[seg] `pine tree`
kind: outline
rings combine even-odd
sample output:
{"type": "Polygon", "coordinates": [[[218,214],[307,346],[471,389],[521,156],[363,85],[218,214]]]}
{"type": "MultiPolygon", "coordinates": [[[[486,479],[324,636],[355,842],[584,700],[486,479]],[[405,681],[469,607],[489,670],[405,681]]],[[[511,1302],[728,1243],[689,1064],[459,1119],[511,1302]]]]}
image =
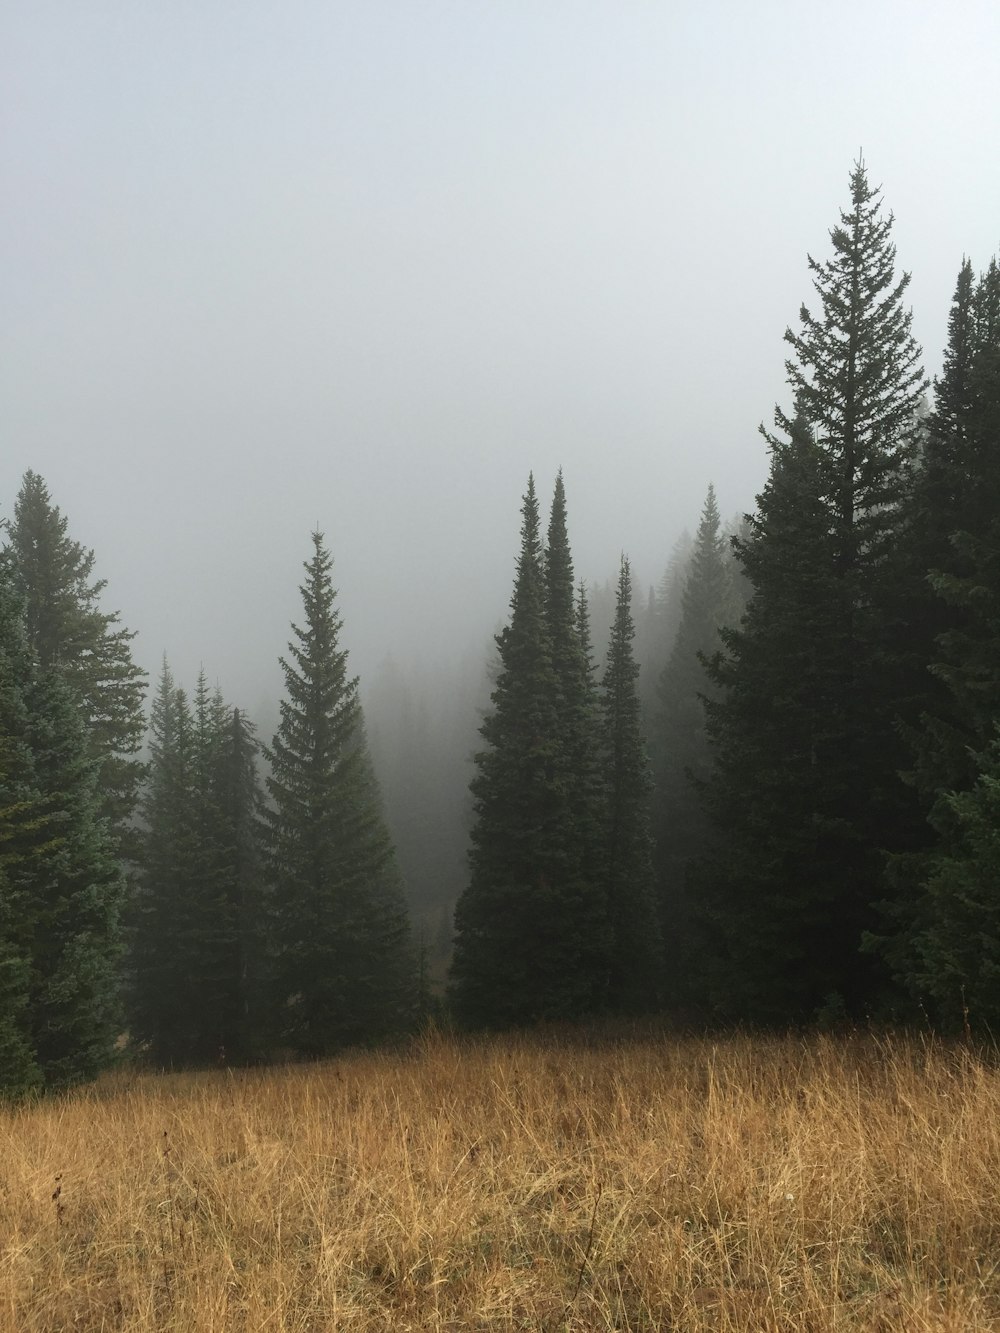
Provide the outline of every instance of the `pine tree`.
{"type": "Polygon", "coordinates": [[[892,862],[896,899],[888,905],[889,930],[879,944],[909,989],[948,1023],[959,1011],[960,966],[967,966],[969,987],[977,990],[981,1013],[990,1009],[973,951],[955,943],[978,907],[981,919],[974,936],[984,957],[996,947],[989,935],[994,908],[988,888],[988,856],[977,833],[976,812],[988,809],[995,772],[995,727],[1000,714],[1000,389],[1000,272],[995,259],[976,285],[968,262],[961,269],[949,323],[949,340],[921,462],[912,487],[906,555],[911,576],[908,616],[913,644],[911,673],[922,683],[911,691],[906,717],[915,759],[909,776],[935,835],[933,842],[892,862]],[[931,671],[914,672],[929,660],[931,671]]]}
{"type": "Polygon", "coordinates": [[[934,817],[943,834],[941,847],[928,863],[921,906],[925,928],[919,937],[916,961],[912,961],[908,980],[934,1007],[945,1025],[956,1027],[963,1016],[970,1014],[979,1030],[995,1031],[1000,1019],[1000,838],[1000,723],[995,737],[985,752],[978,756],[976,781],[966,790],[942,794],[934,817]]]}
{"type": "Polygon", "coordinates": [[[615,620],[611,630],[609,657],[602,685],[603,751],[605,763],[606,812],[602,825],[605,841],[603,864],[612,944],[608,1003],[613,1010],[636,1013],[650,1012],[657,1008],[662,965],[649,813],[652,779],[643,737],[637,684],[640,670],[633,656],[634,628],[631,607],[631,579],[629,561],[622,557],[615,620]]]}
{"type": "Polygon", "coordinates": [[[28,899],[31,861],[46,836],[47,825],[33,784],[31,760],[26,744],[27,716],[23,691],[29,676],[30,666],[23,634],[22,609],[7,581],[0,576],[0,1095],[7,1097],[23,1095],[40,1086],[41,1078],[34,1052],[28,1012],[34,918],[28,899]]]}
{"type": "Polygon", "coordinates": [[[145,827],[134,918],[132,1035],[161,1066],[239,1061],[260,1050],[264,1040],[262,991],[265,971],[265,910],[260,882],[256,833],[259,801],[255,765],[256,744],[252,727],[237,710],[229,711],[218,691],[211,692],[201,671],[192,708],[164,662],[151,719],[150,776],[143,803],[145,827]]]}
{"type": "Polygon", "coordinates": [[[220,1050],[229,1061],[250,1059],[261,1053],[267,1037],[267,1006],[270,983],[270,942],[268,932],[273,910],[267,898],[262,869],[259,833],[262,798],[256,764],[259,747],[252,721],[236,707],[228,714],[220,745],[214,784],[220,821],[218,834],[224,871],[227,912],[226,959],[223,971],[225,986],[220,1008],[225,1017],[220,1033],[220,1050]]]}
{"type": "Polygon", "coordinates": [[[116,837],[128,844],[128,825],[135,806],[143,765],[135,758],[145,731],[143,708],[145,673],[133,662],[130,647],[134,634],[120,627],[117,613],[102,612],[99,605],[106,581],[93,578],[95,555],[68,536],[67,520],[53,504],[44,482],[36,473],[27,471],[18,495],[3,560],[24,603],[27,642],[42,668],[55,668],[79,700],[89,740],[89,754],[99,762],[100,813],[107,818],[116,837]]]}
{"type": "Polygon", "coordinates": [[[697,971],[692,955],[694,946],[686,883],[689,864],[704,850],[708,824],[695,785],[706,781],[711,761],[703,699],[714,691],[701,659],[719,650],[719,635],[732,601],[732,583],[714,488],[710,485],[689,560],[674,645],[658,682],[659,710],[655,722],[653,749],[656,776],[655,823],[660,918],[665,950],[666,992],[671,1001],[691,1003],[684,990],[685,978],[697,971]]]}
{"type": "MultiPolygon", "coordinates": [[[[555,734],[558,770],[552,773],[566,794],[565,847],[558,849],[564,874],[575,884],[585,906],[598,922],[606,912],[607,844],[602,832],[608,793],[601,761],[602,721],[589,636],[589,616],[585,592],[576,595],[567,524],[565,488],[561,469],[556,477],[545,546],[542,559],[545,593],[545,616],[554,674],[555,734]]],[[[593,1003],[599,1006],[610,963],[610,933],[605,935],[602,955],[600,938],[592,941],[593,1003]]]]}
{"type": "Polygon", "coordinates": [[[192,957],[192,941],[198,934],[198,916],[193,884],[197,876],[196,830],[199,813],[196,808],[194,776],[194,735],[190,708],[185,692],[177,687],[165,658],[150,716],[150,770],[142,801],[143,833],[138,880],[133,903],[131,1036],[137,1044],[146,1046],[153,1062],[162,1066],[186,1064],[205,1054],[199,1035],[203,1019],[192,957]]]}
{"type": "Polygon", "coordinates": [[[0,574],[0,872],[5,890],[0,912],[0,1035],[12,1065],[4,1080],[18,1091],[41,1082],[54,1089],[93,1077],[110,1060],[119,1030],[118,969],[124,884],[98,804],[96,762],[91,759],[76,697],[55,669],[39,664],[24,632],[25,604],[7,565],[0,574]]]}
{"type": "Polygon", "coordinates": [[[400,1029],[410,1021],[414,999],[415,972],[401,887],[367,750],[357,680],[347,675],[347,651],[340,647],[341,624],[331,580],[331,560],[317,531],[303,586],[304,627],[294,626],[289,659],[282,659],[286,690],[279,727],[267,756],[272,770],[266,782],[272,804],[264,810],[267,864],[274,904],[274,983],[284,1043],[308,1055],[321,1055],[347,1044],[372,1040],[400,1029]]]}
{"type": "Polygon", "coordinates": [[[522,509],[521,543],[509,622],[496,639],[500,665],[492,696],[492,707],[480,730],[486,747],[476,756],[477,773],[472,782],[475,811],[469,881],[455,912],[456,937],[449,994],[458,1019],[469,1025],[499,1028],[545,1019],[578,1017],[601,1005],[606,987],[607,932],[602,905],[591,880],[581,877],[575,839],[581,832],[575,821],[578,801],[559,724],[562,700],[549,626],[548,593],[534,480],[530,477],[522,509]]]}
{"type": "Polygon", "coordinates": [[[29,1013],[35,1056],[48,1088],[62,1087],[92,1078],[111,1061],[121,1026],[119,964],[123,946],[124,876],[101,807],[98,762],[90,756],[86,728],[80,716],[77,696],[54,669],[39,666],[26,696],[33,777],[52,838],[31,864],[28,880],[33,927],[29,1013]]]}
{"type": "Polygon", "coordinates": [[[817,317],[803,306],[800,331],[785,334],[795,356],[786,363],[795,406],[792,416],[776,409],[777,434],[765,434],[773,455],[771,477],[741,556],[753,590],[742,627],[724,635],[726,652],[712,673],[724,693],[709,709],[717,762],[707,795],[720,843],[697,880],[709,903],[717,950],[716,1003],[726,1013],[780,1024],[805,1019],[823,1010],[861,1014],[880,998],[883,978],[873,959],[860,954],[861,938],[875,918],[874,903],[886,893],[883,850],[905,845],[914,825],[913,804],[898,776],[904,757],[895,719],[902,647],[891,610],[900,586],[893,554],[900,533],[900,511],[913,457],[923,379],[903,297],[909,277],[895,277],[891,225],[859,162],[851,176],[851,206],[831,233],[833,259],[810,263],[823,312],[817,317]]]}

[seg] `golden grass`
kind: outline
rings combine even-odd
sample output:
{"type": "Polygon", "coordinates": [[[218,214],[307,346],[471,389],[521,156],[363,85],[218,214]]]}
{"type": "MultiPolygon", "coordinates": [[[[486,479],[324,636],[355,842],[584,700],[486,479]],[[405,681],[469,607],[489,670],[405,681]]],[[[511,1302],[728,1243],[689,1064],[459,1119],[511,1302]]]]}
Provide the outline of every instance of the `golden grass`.
{"type": "Polygon", "coordinates": [[[0,1329],[25,1333],[61,1330],[455,1330],[776,1330],[968,1333],[1000,1329],[1000,1073],[965,1052],[930,1043],[858,1039],[598,1039],[550,1036],[463,1044],[431,1036],[404,1053],[359,1054],[323,1065],[171,1076],[125,1074],[57,1100],[0,1112],[0,1329]]]}

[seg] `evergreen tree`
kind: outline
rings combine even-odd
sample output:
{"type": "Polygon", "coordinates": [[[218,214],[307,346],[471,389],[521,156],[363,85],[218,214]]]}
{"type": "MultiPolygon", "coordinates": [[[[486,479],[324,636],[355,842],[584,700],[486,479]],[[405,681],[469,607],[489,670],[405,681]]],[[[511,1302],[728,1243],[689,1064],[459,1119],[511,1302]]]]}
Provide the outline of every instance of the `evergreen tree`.
{"type": "Polygon", "coordinates": [[[605,882],[612,942],[609,991],[610,1008],[633,1013],[650,1012],[657,1007],[661,960],[649,814],[652,780],[642,732],[641,713],[637,685],[640,669],[633,656],[634,628],[631,607],[631,581],[629,561],[622,557],[615,620],[611,630],[608,664],[604,675],[602,697],[603,747],[605,766],[606,814],[603,824],[605,882]]]}
{"type": "Polygon", "coordinates": [[[883,849],[905,846],[916,820],[899,774],[904,758],[894,716],[903,650],[891,610],[900,585],[892,553],[899,537],[901,504],[913,457],[923,380],[903,298],[909,277],[896,278],[890,225],[860,163],[851,175],[852,204],[832,233],[833,259],[810,263],[823,312],[817,317],[803,306],[800,331],[785,333],[795,356],[786,363],[796,413],[775,412],[780,435],[766,435],[772,454],[771,477],[741,556],[753,592],[742,627],[724,635],[726,654],[714,664],[714,681],[726,691],[708,709],[718,758],[707,796],[720,844],[698,875],[699,890],[711,904],[710,924],[717,933],[716,1004],[726,1013],[769,1022],[799,1021],[824,1010],[860,1014],[881,996],[882,977],[872,958],[860,956],[860,940],[875,918],[874,903],[885,894],[883,849]]]}
{"type": "Polygon", "coordinates": [[[710,485],[689,560],[674,645],[659,680],[659,711],[654,734],[653,752],[656,762],[655,824],[660,916],[665,949],[666,993],[675,1004],[685,999],[684,978],[694,972],[691,914],[687,898],[686,879],[690,862],[704,850],[708,824],[695,785],[706,781],[711,761],[703,698],[714,691],[701,659],[716,652],[720,645],[719,634],[732,603],[732,583],[714,488],[710,485]]]}
{"type": "Polygon", "coordinates": [[[289,659],[282,659],[286,690],[279,727],[267,756],[272,770],[266,784],[273,803],[264,810],[267,861],[274,906],[274,985],[284,1043],[308,1055],[321,1055],[349,1043],[368,1041],[398,1030],[411,1020],[415,977],[402,892],[365,740],[357,679],[347,676],[347,651],[340,647],[341,624],[330,574],[332,562],[317,531],[302,591],[305,617],[303,628],[294,625],[289,659]]]}
{"type": "MultiPolygon", "coordinates": [[[[954,944],[969,918],[973,900],[949,895],[944,888],[962,883],[962,858],[971,857],[969,884],[982,884],[980,844],[975,838],[975,810],[988,808],[995,755],[994,730],[1000,714],[1000,415],[1000,270],[994,260],[976,285],[968,262],[962,266],[949,322],[949,340],[923,453],[912,488],[905,554],[911,576],[906,619],[911,628],[914,686],[905,711],[914,760],[909,776],[936,837],[935,843],[893,860],[896,900],[889,904],[889,930],[879,944],[910,989],[952,1022],[959,1009],[956,987],[960,958],[971,958],[954,944]],[[930,671],[918,671],[929,659],[930,671]]],[[[983,919],[975,936],[988,952],[990,900],[979,898],[983,919]]]]}
{"type": "Polygon", "coordinates": [[[66,518],[53,506],[45,483],[36,473],[27,471],[18,497],[3,559],[15,588],[24,601],[27,642],[42,668],[55,669],[80,701],[91,756],[98,761],[100,808],[118,839],[125,837],[136,802],[143,767],[135,757],[146,729],[143,713],[145,673],[133,663],[130,644],[134,634],[120,627],[117,613],[102,612],[99,603],[106,581],[93,579],[94,554],[69,537],[66,518]]]}
{"type": "Polygon", "coordinates": [[[26,698],[33,777],[51,833],[50,841],[30,862],[28,889],[33,928],[29,1014],[36,1060],[48,1087],[61,1087],[92,1078],[111,1061],[121,1026],[119,963],[123,946],[124,876],[101,807],[98,762],[89,755],[88,738],[76,695],[55,670],[39,666],[26,698]]]}
{"type": "MultiPolygon", "coordinates": [[[[552,770],[567,796],[564,827],[568,842],[560,851],[562,871],[599,918],[606,904],[607,846],[602,827],[607,795],[601,760],[602,725],[589,633],[589,616],[585,591],[576,596],[568,532],[564,483],[561,469],[556,477],[546,543],[542,558],[545,592],[545,615],[554,673],[555,736],[558,771],[552,770]]],[[[606,955],[600,953],[600,940],[595,939],[592,946],[594,1004],[601,1003],[600,996],[610,964],[610,935],[605,936],[606,955]]]]}
{"type": "Polygon", "coordinates": [[[978,757],[978,775],[970,789],[942,794],[934,817],[943,834],[942,845],[928,863],[921,906],[925,928],[918,937],[916,958],[911,961],[908,981],[937,1010],[945,1024],[954,1027],[967,1012],[979,1028],[995,1031],[1000,1020],[1000,823],[1000,723],[995,737],[985,752],[978,757]]]}
{"type": "Polygon", "coordinates": [[[144,824],[143,853],[134,909],[132,1034],[161,1066],[238,1061],[259,1050],[263,1039],[264,915],[255,830],[259,801],[255,765],[256,744],[252,727],[237,710],[230,712],[218,691],[210,692],[203,672],[199,674],[193,710],[165,661],[151,715],[150,776],[143,802],[144,824]]]}
{"type": "MultiPolygon", "coordinates": [[[[603,1002],[606,985],[607,931],[603,905],[592,881],[581,876],[576,840],[582,833],[574,820],[580,805],[559,725],[563,703],[549,626],[548,593],[534,481],[530,477],[522,509],[521,543],[509,622],[496,639],[500,665],[492,696],[493,707],[480,730],[486,747],[476,756],[477,773],[472,782],[475,814],[468,884],[455,909],[456,936],[449,991],[456,1014],[465,1024],[496,1028],[554,1018],[573,1018],[591,1012],[603,1002]]],[[[576,668],[585,670],[581,652],[576,668]]]]}
{"type": "Polygon", "coordinates": [[[24,634],[25,602],[7,565],[0,574],[0,871],[5,886],[0,912],[0,1040],[11,1063],[4,1080],[10,1090],[22,1090],[37,1083],[58,1088],[92,1077],[110,1060],[119,1030],[117,966],[121,943],[122,876],[98,807],[96,763],[88,757],[86,737],[76,697],[53,668],[40,665],[24,634]]]}
{"type": "Polygon", "coordinates": [[[267,898],[262,870],[259,833],[262,798],[256,764],[259,747],[252,721],[236,707],[228,714],[219,749],[215,786],[220,821],[218,834],[223,868],[226,911],[226,962],[223,970],[224,986],[219,1008],[225,1019],[219,1034],[220,1047],[228,1060],[243,1060],[260,1054],[267,1035],[267,1006],[270,987],[270,953],[269,924],[273,910],[267,898]]]}
{"type": "Polygon", "coordinates": [[[20,1096],[41,1085],[41,1076],[34,1053],[28,1012],[34,920],[29,899],[31,859],[45,838],[48,821],[43,817],[33,785],[31,758],[26,746],[27,716],[23,692],[30,670],[23,632],[21,608],[7,581],[0,576],[0,1096],[20,1096]]]}
{"type": "Polygon", "coordinates": [[[149,775],[142,801],[144,831],[138,881],[133,901],[132,996],[130,1027],[133,1040],[148,1047],[151,1059],[162,1067],[188,1063],[205,1053],[199,1038],[203,1020],[192,956],[192,943],[199,931],[197,904],[193,886],[197,878],[196,828],[200,813],[196,810],[194,735],[190,708],[185,692],[176,686],[165,658],[150,715],[149,775]]]}

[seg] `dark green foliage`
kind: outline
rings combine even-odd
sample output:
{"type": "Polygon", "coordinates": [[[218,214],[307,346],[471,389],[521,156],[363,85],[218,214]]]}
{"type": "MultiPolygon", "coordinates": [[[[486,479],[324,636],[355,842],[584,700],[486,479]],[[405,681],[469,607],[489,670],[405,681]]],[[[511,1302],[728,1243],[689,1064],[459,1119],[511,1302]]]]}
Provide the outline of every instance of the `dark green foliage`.
{"type": "Polygon", "coordinates": [[[144,829],[139,876],[133,906],[133,989],[130,1024],[133,1041],[147,1047],[153,1062],[165,1066],[187,1063],[206,1056],[206,1043],[201,1039],[204,1021],[192,955],[192,939],[199,928],[199,903],[193,886],[198,876],[195,747],[191,711],[184,691],[176,687],[165,660],[152,706],[149,775],[142,802],[144,829]]]}
{"type": "Polygon", "coordinates": [[[753,590],[743,626],[724,635],[726,653],[712,668],[722,694],[708,709],[718,761],[707,793],[719,843],[697,876],[718,961],[713,1001],[724,1014],[775,1023],[805,1020],[829,1005],[859,1016],[880,999],[882,978],[873,958],[860,955],[860,942],[885,891],[883,849],[907,845],[916,818],[898,774],[904,758],[893,710],[904,650],[891,607],[900,583],[892,552],[899,538],[901,505],[913,456],[923,380],[903,298],[908,278],[895,278],[890,218],[880,217],[880,201],[859,164],[851,176],[852,205],[831,234],[833,258],[822,264],[809,260],[823,312],[817,318],[803,307],[800,332],[785,334],[795,356],[787,364],[796,415],[775,411],[780,435],[766,435],[773,455],[771,477],[740,555],[753,590]]]}
{"type": "Polygon", "coordinates": [[[684,979],[692,973],[692,925],[685,881],[691,861],[704,850],[708,825],[695,785],[706,781],[711,761],[703,698],[716,692],[702,664],[702,656],[714,654],[720,646],[719,633],[732,609],[732,579],[714,489],[710,486],[689,560],[673,647],[658,683],[659,707],[655,716],[652,748],[656,771],[655,825],[660,917],[665,949],[667,995],[674,1002],[691,1000],[684,993],[684,979]]]}
{"type": "Polygon", "coordinates": [[[110,1061],[121,1026],[118,965],[122,947],[122,915],[125,897],[124,876],[101,810],[98,761],[88,755],[88,737],[75,694],[54,670],[40,667],[26,697],[33,780],[48,822],[49,841],[33,855],[27,877],[28,908],[33,924],[29,1015],[35,1053],[47,1087],[60,1087],[92,1078],[110,1061]]]}
{"type": "Polygon", "coordinates": [[[330,572],[332,562],[317,532],[302,591],[305,616],[303,627],[294,626],[289,659],[282,659],[286,690],[280,724],[268,756],[272,770],[266,782],[273,803],[265,809],[266,859],[274,908],[274,987],[278,1032],[283,1043],[307,1055],[321,1055],[350,1043],[370,1041],[405,1027],[411,1020],[415,998],[415,972],[400,882],[367,749],[356,679],[347,675],[347,652],[340,647],[341,620],[335,608],[330,572]]]}
{"type": "Polygon", "coordinates": [[[7,566],[0,578],[0,877],[5,887],[0,912],[0,1042],[10,1063],[2,1079],[8,1091],[22,1092],[41,1083],[53,1089],[91,1078],[110,1061],[120,1028],[117,995],[124,881],[99,809],[97,762],[91,758],[76,696],[54,669],[40,665],[30,649],[24,629],[24,601],[7,566]]]}
{"type": "Polygon", "coordinates": [[[94,553],[68,537],[66,519],[52,503],[44,481],[28,470],[16,502],[3,559],[16,592],[23,598],[27,645],[43,669],[54,668],[79,701],[87,733],[89,754],[99,762],[98,788],[101,812],[117,838],[127,840],[128,824],[135,806],[143,766],[135,757],[146,729],[143,713],[145,674],[132,660],[130,644],[135,635],[120,627],[117,613],[102,612],[99,601],[106,582],[93,579],[94,553]]]}
{"type": "Polygon", "coordinates": [[[580,863],[580,840],[590,836],[578,823],[582,797],[574,775],[575,737],[568,746],[560,726],[586,705],[584,691],[588,670],[578,621],[573,633],[564,598],[569,549],[559,551],[559,510],[553,506],[557,546],[546,573],[534,483],[530,478],[522,509],[521,543],[509,623],[496,639],[500,662],[491,708],[480,730],[486,747],[476,756],[477,773],[472,783],[475,811],[469,881],[455,912],[456,938],[449,993],[459,1020],[473,1026],[502,1027],[553,1018],[573,1018],[593,1011],[603,1003],[607,977],[607,929],[600,887],[580,863]],[[550,616],[555,625],[559,653],[554,650],[550,616]],[[575,684],[580,702],[570,705],[575,684]]]}
{"type": "Polygon", "coordinates": [[[34,1054],[28,1011],[34,921],[30,909],[30,861],[40,842],[45,841],[47,825],[33,781],[30,754],[27,748],[27,715],[23,692],[30,672],[19,605],[6,579],[0,578],[0,1095],[20,1096],[41,1085],[41,1076],[34,1054]]]}
{"type": "Polygon", "coordinates": [[[270,978],[269,924],[272,910],[263,877],[259,832],[261,797],[257,768],[258,743],[253,723],[238,708],[228,711],[221,729],[215,771],[215,797],[219,820],[217,834],[221,864],[223,868],[221,901],[226,925],[219,1006],[221,1016],[220,1045],[229,1061],[247,1059],[260,1054],[267,1031],[270,978]]]}
{"type": "MultiPolygon", "coordinates": [[[[960,966],[968,966],[968,985],[983,988],[968,948],[956,947],[974,899],[961,890],[966,859],[970,881],[982,884],[983,846],[970,824],[988,804],[995,752],[994,733],[1000,714],[1000,325],[1000,273],[995,260],[976,284],[969,263],[962,266],[951,313],[944,368],[911,496],[905,553],[910,574],[908,613],[916,665],[930,661],[930,671],[916,675],[903,711],[914,756],[909,776],[937,838],[934,844],[894,859],[892,870],[898,898],[889,906],[880,946],[908,987],[947,1022],[954,1022],[960,966]]],[[[974,937],[988,953],[992,918],[986,904],[974,937]]],[[[995,1012],[980,993],[980,1012],[995,1012]]]]}
{"type": "Polygon", "coordinates": [[[916,958],[911,961],[910,984],[932,1004],[945,1026],[958,1027],[966,1006],[978,1030],[988,1027],[995,1034],[1000,1024],[1000,734],[978,758],[978,777],[970,789],[941,796],[935,819],[944,833],[943,848],[930,861],[921,905],[928,926],[918,937],[916,958]]]}
{"type": "Polygon", "coordinates": [[[612,941],[608,1001],[611,1010],[629,1013],[651,1013],[658,1005],[661,965],[660,936],[656,901],[649,813],[652,779],[643,736],[638,688],[639,667],[633,656],[634,628],[631,609],[631,580],[628,560],[622,557],[615,620],[611,630],[608,663],[602,683],[602,708],[605,803],[603,868],[612,941]]]}

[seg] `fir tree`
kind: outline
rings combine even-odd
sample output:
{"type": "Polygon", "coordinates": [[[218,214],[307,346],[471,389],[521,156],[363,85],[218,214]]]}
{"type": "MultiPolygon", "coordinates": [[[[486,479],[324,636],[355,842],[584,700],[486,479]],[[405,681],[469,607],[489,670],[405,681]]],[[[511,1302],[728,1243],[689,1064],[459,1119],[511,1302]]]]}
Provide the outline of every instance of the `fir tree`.
{"type": "Polygon", "coordinates": [[[704,850],[708,824],[695,785],[707,780],[711,759],[702,699],[714,691],[701,659],[718,651],[719,635],[732,601],[732,583],[714,488],[710,485],[690,556],[674,642],[658,685],[659,705],[652,747],[656,762],[655,825],[660,915],[665,951],[665,990],[672,1003],[685,1002],[684,978],[694,972],[691,914],[687,898],[686,879],[690,862],[704,850]]]}
{"type": "Polygon", "coordinates": [[[917,674],[906,713],[914,760],[909,776],[936,837],[933,844],[893,859],[895,898],[888,903],[888,928],[878,943],[908,987],[949,1022],[959,1010],[956,989],[963,958],[983,1011],[990,1009],[972,951],[956,944],[977,904],[982,917],[974,936],[985,956],[996,947],[990,938],[993,908],[982,867],[989,864],[975,820],[989,805],[995,773],[995,726],[1000,714],[1000,355],[1000,270],[994,260],[976,285],[968,262],[961,269],[949,323],[949,342],[921,462],[912,490],[906,555],[912,575],[908,613],[915,669],[930,659],[930,671],[917,674]]]}
{"type": "Polygon", "coordinates": [[[259,746],[252,721],[236,707],[227,716],[220,743],[215,778],[216,801],[220,820],[218,833],[223,869],[227,910],[226,959],[223,974],[225,985],[221,1008],[226,1018],[220,1032],[220,1048],[228,1060],[244,1060],[261,1053],[267,1034],[267,1006],[270,983],[270,942],[268,933],[272,912],[263,880],[259,828],[262,799],[256,763],[259,746]]]}
{"type": "Polygon", "coordinates": [[[473,1026],[502,1027],[553,1018],[573,1018],[592,1011],[603,1002],[606,984],[607,931],[603,906],[591,880],[581,876],[576,839],[583,833],[575,823],[578,803],[560,725],[562,698],[549,627],[548,594],[534,481],[530,477],[522,509],[521,542],[509,623],[496,638],[500,666],[492,695],[493,706],[480,731],[486,746],[476,757],[477,772],[472,784],[475,811],[469,882],[455,909],[456,937],[449,994],[460,1021],[473,1026]]]}
{"type": "Polygon", "coordinates": [[[122,875],[98,807],[96,762],[90,758],[77,698],[53,668],[40,665],[24,633],[25,603],[7,566],[0,576],[0,871],[5,890],[0,913],[0,1035],[12,1064],[6,1084],[20,1090],[39,1082],[56,1089],[94,1076],[111,1058],[119,1029],[117,965],[121,946],[122,875]]]}
{"type": "Polygon", "coordinates": [[[79,700],[87,731],[89,754],[99,762],[100,808],[118,839],[125,837],[136,802],[143,765],[135,758],[145,731],[143,708],[146,675],[132,660],[130,644],[134,634],[120,627],[117,613],[102,612],[99,603],[106,581],[93,578],[95,555],[68,536],[67,520],[53,504],[44,482],[36,473],[27,471],[15,507],[3,560],[24,603],[27,642],[42,668],[55,668],[79,700]]]}
{"type": "Polygon", "coordinates": [[[824,1009],[860,1014],[880,998],[883,979],[873,960],[860,954],[861,938],[875,918],[874,903],[885,894],[883,849],[906,844],[915,824],[914,808],[898,775],[904,759],[894,709],[903,651],[891,611],[900,584],[892,555],[899,538],[901,505],[913,457],[923,380],[903,298],[909,277],[895,277],[890,217],[881,217],[880,200],[859,163],[851,176],[851,206],[831,233],[833,259],[810,263],[822,309],[817,317],[803,306],[800,331],[785,334],[795,356],[786,363],[795,403],[794,415],[776,409],[777,434],[765,434],[772,452],[771,478],[741,555],[753,592],[742,626],[724,635],[726,652],[712,673],[725,692],[709,709],[717,762],[708,795],[720,842],[699,876],[699,889],[713,905],[710,922],[717,934],[716,1002],[725,1012],[780,1024],[810,1017],[824,1009]]]}
{"type": "Polygon", "coordinates": [[[133,902],[132,995],[130,1028],[133,1041],[146,1046],[153,1062],[165,1066],[189,1063],[206,1054],[199,1037],[204,1019],[191,951],[200,929],[194,886],[198,878],[196,833],[200,812],[196,809],[194,735],[190,708],[185,692],[176,686],[165,658],[150,715],[149,775],[141,804],[144,828],[138,880],[133,902]]]}
{"type": "Polygon", "coordinates": [[[314,556],[305,566],[303,627],[294,626],[289,659],[282,659],[286,690],[279,727],[267,756],[272,770],[266,782],[272,804],[264,810],[267,864],[274,904],[274,983],[283,1042],[308,1055],[321,1055],[349,1043],[369,1041],[401,1029],[413,1016],[415,974],[401,887],[366,746],[357,679],[347,675],[347,651],[340,646],[341,625],[330,575],[332,563],[319,532],[313,534],[314,556]]]}
{"type": "Polygon", "coordinates": [[[29,893],[31,862],[46,834],[48,820],[43,817],[33,782],[31,760],[26,743],[28,721],[23,691],[29,677],[30,665],[24,640],[21,607],[7,581],[0,576],[0,1094],[6,1097],[22,1095],[41,1085],[41,1078],[34,1052],[28,1011],[34,922],[29,893]]]}
{"type": "Polygon", "coordinates": [[[603,862],[612,943],[609,991],[610,1008],[631,1013],[652,1012],[657,1006],[661,967],[660,938],[656,901],[649,814],[652,780],[643,737],[637,684],[640,670],[633,656],[634,628],[631,609],[631,580],[629,562],[623,556],[619,576],[616,616],[611,630],[609,656],[602,687],[603,750],[605,765],[606,815],[603,824],[605,843],[603,862]]]}

